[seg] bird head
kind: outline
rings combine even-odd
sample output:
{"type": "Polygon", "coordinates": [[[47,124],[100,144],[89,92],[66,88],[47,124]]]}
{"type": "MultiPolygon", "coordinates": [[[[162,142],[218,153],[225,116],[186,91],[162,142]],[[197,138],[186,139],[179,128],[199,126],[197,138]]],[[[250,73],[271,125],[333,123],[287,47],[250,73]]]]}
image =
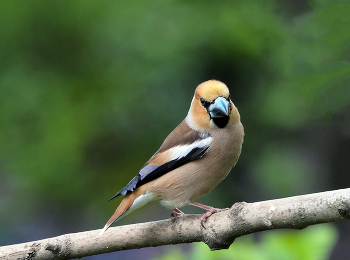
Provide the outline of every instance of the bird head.
{"type": "Polygon", "coordinates": [[[202,131],[210,132],[211,129],[224,128],[234,123],[239,121],[239,116],[238,112],[236,108],[230,99],[230,95],[229,90],[225,84],[219,81],[214,80],[210,80],[201,84],[196,88],[189,112],[186,119],[187,123],[194,129],[202,131]]]}

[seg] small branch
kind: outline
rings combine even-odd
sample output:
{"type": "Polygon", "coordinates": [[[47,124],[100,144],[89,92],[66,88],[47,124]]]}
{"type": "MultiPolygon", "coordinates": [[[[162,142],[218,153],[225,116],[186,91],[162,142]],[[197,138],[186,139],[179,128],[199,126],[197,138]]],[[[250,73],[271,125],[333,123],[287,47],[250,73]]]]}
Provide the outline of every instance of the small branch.
{"type": "Polygon", "coordinates": [[[173,244],[198,242],[202,241],[208,245],[211,250],[225,249],[229,247],[237,237],[260,231],[284,228],[301,229],[311,225],[335,221],[350,220],[350,189],[345,189],[299,196],[253,203],[235,203],[230,210],[212,215],[205,224],[206,228],[202,228],[200,224],[200,215],[187,215],[179,217],[174,220],[166,220],[122,226],[111,228],[101,236],[98,235],[99,230],[68,234],[32,242],[0,247],[0,259],[24,259],[71,259],[116,251],[173,244]]]}

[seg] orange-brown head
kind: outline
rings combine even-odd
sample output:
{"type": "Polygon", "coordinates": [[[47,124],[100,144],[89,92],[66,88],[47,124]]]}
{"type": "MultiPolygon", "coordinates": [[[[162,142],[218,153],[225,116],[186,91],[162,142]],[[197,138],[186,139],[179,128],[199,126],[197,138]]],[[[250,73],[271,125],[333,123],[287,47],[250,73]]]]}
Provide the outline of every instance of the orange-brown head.
{"type": "Polygon", "coordinates": [[[238,111],[230,99],[230,95],[229,90],[225,84],[219,81],[215,80],[210,80],[201,84],[196,88],[189,112],[186,119],[187,124],[192,128],[199,131],[210,132],[211,129],[224,128],[228,125],[237,122],[240,120],[238,111]]]}

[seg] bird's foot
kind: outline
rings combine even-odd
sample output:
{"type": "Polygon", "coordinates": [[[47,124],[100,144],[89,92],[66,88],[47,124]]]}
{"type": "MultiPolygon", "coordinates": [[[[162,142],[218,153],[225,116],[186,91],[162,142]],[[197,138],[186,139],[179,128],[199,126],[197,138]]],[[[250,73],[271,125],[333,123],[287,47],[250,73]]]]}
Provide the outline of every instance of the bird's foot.
{"type": "Polygon", "coordinates": [[[191,202],[190,204],[194,206],[199,207],[208,211],[201,217],[201,225],[204,229],[205,228],[204,223],[206,222],[207,218],[209,218],[212,214],[224,211],[229,210],[229,208],[226,208],[222,209],[216,208],[209,206],[196,202],[191,202]]]}
{"type": "Polygon", "coordinates": [[[205,228],[204,223],[206,222],[207,218],[208,218],[213,214],[215,213],[225,211],[230,209],[228,208],[220,209],[211,207],[210,206],[208,210],[207,208],[207,212],[201,217],[201,225],[204,229],[205,228]]]}
{"type": "Polygon", "coordinates": [[[181,215],[184,215],[184,213],[180,210],[178,208],[174,208],[172,213],[171,214],[171,218],[173,219],[181,215]]]}

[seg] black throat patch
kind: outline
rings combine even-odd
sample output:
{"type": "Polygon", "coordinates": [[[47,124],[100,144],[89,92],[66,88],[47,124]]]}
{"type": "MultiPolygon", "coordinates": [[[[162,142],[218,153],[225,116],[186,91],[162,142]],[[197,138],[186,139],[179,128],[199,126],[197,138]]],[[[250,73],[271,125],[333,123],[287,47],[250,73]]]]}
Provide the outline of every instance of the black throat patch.
{"type": "Polygon", "coordinates": [[[228,116],[224,116],[226,117],[212,118],[215,124],[216,125],[220,128],[223,128],[228,124],[229,118],[228,116]]]}

